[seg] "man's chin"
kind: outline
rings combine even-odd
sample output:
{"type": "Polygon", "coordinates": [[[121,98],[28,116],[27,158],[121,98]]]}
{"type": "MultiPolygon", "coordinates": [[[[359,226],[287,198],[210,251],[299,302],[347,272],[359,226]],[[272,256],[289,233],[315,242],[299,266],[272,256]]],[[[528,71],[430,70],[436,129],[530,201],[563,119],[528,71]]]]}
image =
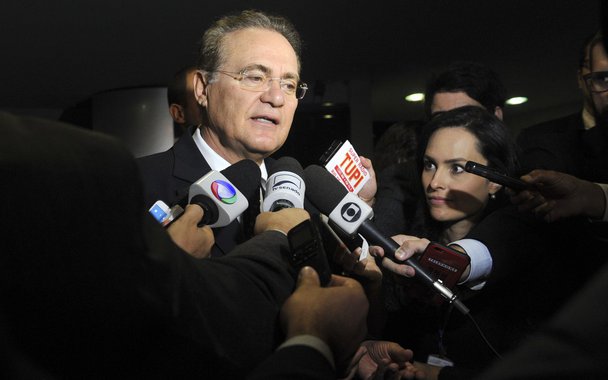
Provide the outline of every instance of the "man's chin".
{"type": "Polygon", "coordinates": [[[247,148],[251,153],[255,153],[257,155],[262,155],[266,157],[280,149],[284,142],[279,144],[276,139],[267,139],[261,138],[251,144],[247,148]]]}

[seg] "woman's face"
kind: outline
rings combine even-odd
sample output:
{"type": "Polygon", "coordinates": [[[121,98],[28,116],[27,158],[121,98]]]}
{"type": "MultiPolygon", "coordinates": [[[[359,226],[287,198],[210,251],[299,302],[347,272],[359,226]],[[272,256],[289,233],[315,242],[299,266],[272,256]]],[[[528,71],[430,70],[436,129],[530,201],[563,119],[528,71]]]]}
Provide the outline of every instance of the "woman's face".
{"type": "Polygon", "coordinates": [[[431,216],[439,222],[455,223],[464,220],[474,222],[479,219],[489,199],[489,194],[493,194],[500,189],[500,185],[495,184],[482,177],[466,172],[464,168],[466,161],[474,161],[484,165],[488,164],[487,159],[478,151],[478,139],[463,127],[440,128],[432,134],[426,149],[423,161],[422,182],[431,216]]]}

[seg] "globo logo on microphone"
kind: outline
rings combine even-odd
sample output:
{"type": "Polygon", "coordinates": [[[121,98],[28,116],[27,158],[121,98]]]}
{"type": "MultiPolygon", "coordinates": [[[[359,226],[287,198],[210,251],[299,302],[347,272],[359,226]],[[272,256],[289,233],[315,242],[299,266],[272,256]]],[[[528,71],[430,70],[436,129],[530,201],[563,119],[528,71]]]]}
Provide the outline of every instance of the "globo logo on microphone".
{"type": "Polygon", "coordinates": [[[355,203],[351,202],[347,202],[342,206],[341,211],[341,215],[342,217],[345,221],[350,223],[355,222],[361,217],[362,211],[360,207],[355,203]]]}
{"type": "Polygon", "coordinates": [[[237,200],[237,196],[236,189],[228,182],[221,180],[216,180],[211,183],[210,189],[212,193],[215,197],[217,199],[223,203],[228,204],[234,204],[237,200]]]}

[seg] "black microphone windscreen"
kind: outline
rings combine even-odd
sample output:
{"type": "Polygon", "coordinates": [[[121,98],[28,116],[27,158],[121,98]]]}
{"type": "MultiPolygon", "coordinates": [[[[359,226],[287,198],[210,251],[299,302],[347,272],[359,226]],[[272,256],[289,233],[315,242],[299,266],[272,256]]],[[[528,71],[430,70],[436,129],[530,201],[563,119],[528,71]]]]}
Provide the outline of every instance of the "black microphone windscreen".
{"type": "Polygon", "coordinates": [[[274,162],[268,169],[268,175],[269,177],[274,174],[278,172],[285,171],[293,173],[297,175],[302,178],[304,178],[304,170],[301,165],[297,160],[293,158],[288,156],[284,156],[274,162]]]}
{"type": "Polygon", "coordinates": [[[221,171],[221,173],[249,200],[258,195],[256,193],[261,185],[261,172],[259,166],[253,161],[248,159],[244,159],[232,165],[221,171]]]}
{"type": "Polygon", "coordinates": [[[348,193],[347,189],[329,172],[323,167],[316,165],[310,165],[305,170],[305,181],[307,185],[306,196],[322,213],[329,214],[341,201],[348,193]]]}

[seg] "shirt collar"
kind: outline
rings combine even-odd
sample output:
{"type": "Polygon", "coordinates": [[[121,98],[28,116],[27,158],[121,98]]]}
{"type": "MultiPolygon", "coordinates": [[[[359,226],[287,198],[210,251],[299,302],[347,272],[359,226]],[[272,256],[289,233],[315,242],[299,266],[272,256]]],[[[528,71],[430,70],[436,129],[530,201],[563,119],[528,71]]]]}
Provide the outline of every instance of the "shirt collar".
{"type": "Polygon", "coordinates": [[[583,108],[582,115],[582,119],[585,130],[587,130],[594,127],[595,125],[595,119],[594,115],[589,112],[586,108],[583,108]]]}
{"type": "MultiPolygon", "coordinates": [[[[212,170],[220,171],[225,169],[231,165],[229,162],[222,157],[209,146],[203,138],[200,132],[200,127],[195,129],[192,137],[196,145],[206,161],[209,165],[212,170]]],[[[262,183],[264,186],[268,176],[267,168],[264,161],[262,161],[260,168],[262,183]]]]}

